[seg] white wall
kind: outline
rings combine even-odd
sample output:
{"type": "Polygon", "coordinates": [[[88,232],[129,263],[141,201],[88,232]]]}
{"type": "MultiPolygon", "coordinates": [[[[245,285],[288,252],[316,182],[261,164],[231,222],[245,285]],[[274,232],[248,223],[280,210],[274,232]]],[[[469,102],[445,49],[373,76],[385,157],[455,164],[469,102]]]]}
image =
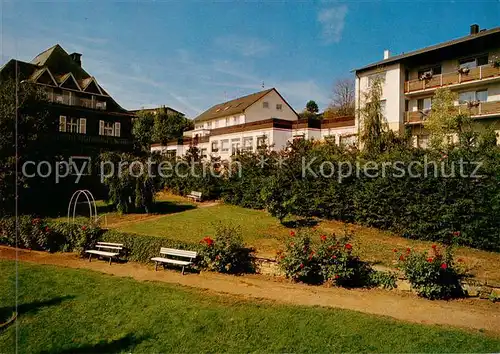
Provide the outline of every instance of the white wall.
{"type": "Polygon", "coordinates": [[[274,118],[277,118],[285,120],[297,120],[298,118],[297,114],[289,107],[276,91],[273,90],[245,110],[245,123],[253,122],[263,120],[274,118]],[[282,109],[277,111],[276,106],[277,104],[282,104],[282,109]],[[268,102],[269,108],[263,108],[263,102],[268,102]]]}

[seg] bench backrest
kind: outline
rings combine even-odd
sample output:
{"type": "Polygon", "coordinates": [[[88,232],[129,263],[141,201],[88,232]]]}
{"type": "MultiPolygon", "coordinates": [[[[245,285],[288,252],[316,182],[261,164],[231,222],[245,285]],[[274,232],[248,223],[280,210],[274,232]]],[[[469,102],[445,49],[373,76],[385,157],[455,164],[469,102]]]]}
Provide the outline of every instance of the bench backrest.
{"type": "Polygon", "coordinates": [[[197,252],[193,251],[182,250],[176,249],[160,247],[160,254],[182,257],[193,259],[197,257],[197,252]]]}
{"type": "Polygon", "coordinates": [[[124,245],[123,244],[106,242],[97,242],[96,247],[99,248],[113,249],[118,250],[122,250],[124,245]]]}
{"type": "Polygon", "coordinates": [[[191,191],[190,195],[191,193],[191,195],[196,197],[201,198],[202,194],[202,192],[195,191],[191,191]]]}

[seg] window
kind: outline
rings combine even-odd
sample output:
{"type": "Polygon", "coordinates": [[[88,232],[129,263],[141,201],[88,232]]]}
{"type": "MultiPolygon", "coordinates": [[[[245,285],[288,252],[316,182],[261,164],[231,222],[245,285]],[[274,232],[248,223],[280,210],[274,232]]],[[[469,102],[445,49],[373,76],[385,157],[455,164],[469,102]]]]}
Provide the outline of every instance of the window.
{"type": "Polygon", "coordinates": [[[80,118],[79,121],[79,133],[84,134],[86,134],[86,119],[84,118],[80,118]]]}
{"type": "Polygon", "coordinates": [[[230,125],[230,118],[229,117],[225,119],[225,123],[227,127],[228,126],[230,125]]]}
{"type": "Polygon", "coordinates": [[[253,137],[247,137],[243,138],[243,150],[246,151],[253,151],[253,137]]]}
{"type": "Polygon", "coordinates": [[[62,132],[66,132],[66,117],[64,116],[60,116],[59,123],[59,131],[62,132]]]}
{"type": "Polygon", "coordinates": [[[118,122],[112,122],[102,121],[103,120],[99,121],[99,135],[120,137],[121,129],[121,124],[118,122]]]}
{"type": "Polygon", "coordinates": [[[474,68],[478,66],[485,65],[488,63],[488,56],[486,53],[485,55],[481,55],[476,57],[472,57],[459,60],[459,68],[474,68]]]}
{"type": "Polygon", "coordinates": [[[486,102],[488,97],[487,90],[478,90],[480,91],[475,91],[461,92],[459,95],[459,103],[462,104],[475,101],[486,102]]]}
{"type": "Polygon", "coordinates": [[[281,111],[282,111],[282,104],[276,104],[276,110],[281,111]]]}
{"type": "Polygon", "coordinates": [[[206,125],[207,129],[211,129],[212,125],[212,122],[207,122],[206,125]]]}
{"type": "Polygon", "coordinates": [[[263,108],[264,108],[268,109],[269,107],[269,102],[265,101],[263,103],[263,108]]]}
{"type": "Polygon", "coordinates": [[[435,65],[437,66],[428,67],[424,69],[420,69],[418,72],[418,78],[421,78],[425,73],[429,72],[433,75],[438,75],[442,73],[441,65],[435,65]]]}
{"type": "Polygon", "coordinates": [[[240,149],[241,149],[241,145],[240,140],[239,138],[234,138],[236,139],[231,139],[231,153],[232,155],[237,154],[240,149]]]}
{"type": "Polygon", "coordinates": [[[233,116],[233,124],[237,124],[238,122],[238,117],[234,116],[233,116]]]}
{"type": "Polygon", "coordinates": [[[98,101],[94,104],[96,105],[96,109],[105,110],[106,108],[106,102],[104,101],[98,101]]]}
{"type": "Polygon", "coordinates": [[[218,141],[212,141],[211,146],[211,152],[214,153],[218,152],[219,148],[218,147],[218,141]]]}
{"type": "Polygon", "coordinates": [[[218,128],[218,120],[215,120],[214,123],[214,128],[218,128]]]}
{"type": "Polygon", "coordinates": [[[418,111],[427,111],[431,109],[432,101],[432,100],[429,96],[429,98],[418,99],[417,102],[417,107],[418,111]]]}
{"type": "Polygon", "coordinates": [[[340,136],[339,139],[339,145],[344,146],[354,146],[356,143],[356,136],[354,135],[349,135],[347,136],[340,136]]]}
{"type": "Polygon", "coordinates": [[[417,146],[420,148],[427,148],[428,144],[429,135],[418,135],[417,138],[417,146]]]}
{"type": "Polygon", "coordinates": [[[221,140],[221,151],[224,152],[228,152],[229,150],[229,140],[227,139],[223,139],[225,140],[221,140]]]}
{"type": "Polygon", "coordinates": [[[66,131],[72,133],[78,133],[79,127],[79,122],[77,118],[68,118],[67,120],[66,127],[66,131]]]}
{"type": "Polygon", "coordinates": [[[385,100],[381,100],[380,103],[380,112],[383,118],[386,118],[386,102],[385,100]]]}
{"type": "Polygon", "coordinates": [[[257,148],[265,146],[266,144],[267,137],[264,135],[257,137],[256,141],[257,143],[257,148]]]}
{"type": "Polygon", "coordinates": [[[374,82],[378,80],[382,84],[384,84],[386,79],[386,72],[383,72],[374,74],[368,76],[368,85],[371,86],[372,86],[374,82]]]}

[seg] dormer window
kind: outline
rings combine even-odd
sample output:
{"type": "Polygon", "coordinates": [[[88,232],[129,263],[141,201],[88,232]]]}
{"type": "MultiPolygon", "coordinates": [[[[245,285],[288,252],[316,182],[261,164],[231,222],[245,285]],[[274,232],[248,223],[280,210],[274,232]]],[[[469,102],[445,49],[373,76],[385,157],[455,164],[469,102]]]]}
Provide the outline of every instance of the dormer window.
{"type": "Polygon", "coordinates": [[[269,102],[265,101],[263,103],[263,108],[268,109],[269,107],[269,102]]]}

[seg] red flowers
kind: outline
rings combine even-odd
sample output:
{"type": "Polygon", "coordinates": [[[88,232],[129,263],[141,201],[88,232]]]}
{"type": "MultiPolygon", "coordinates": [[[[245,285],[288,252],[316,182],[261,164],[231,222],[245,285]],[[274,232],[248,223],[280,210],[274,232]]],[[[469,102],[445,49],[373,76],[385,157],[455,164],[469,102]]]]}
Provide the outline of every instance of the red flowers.
{"type": "Polygon", "coordinates": [[[405,258],[402,254],[399,258],[400,261],[404,261],[405,259],[405,258]]]}
{"type": "Polygon", "coordinates": [[[84,231],[88,228],[84,225],[84,227],[83,225],[81,229],[84,231]]]}
{"type": "Polygon", "coordinates": [[[442,269],[447,269],[448,267],[446,263],[442,263],[440,267],[442,269]]]}
{"type": "Polygon", "coordinates": [[[464,262],[465,261],[461,258],[460,258],[456,261],[460,262],[464,262]]]}
{"type": "Polygon", "coordinates": [[[339,279],[339,275],[335,275],[335,279],[339,279]]]}
{"type": "Polygon", "coordinates": [[[352,249],[352,245],[348,243],[346,245],[345,243],[345,247],[347,250],[351,250],[352,249]]]}
{"type": "Polygon", "coordinates": [[[290,231],[290,236],[293,237],[295,236],[295,232],[294,231],[290,231]]]}
{"type": "Polygon", "coordinates": [[[336,259],[337,257],[338,256],[334,255],[333,254],[332,259],[336,259]]]}
{"type": "Polygon", "coordinates": [[[310,254],[308,259],[311,260],[312,260],[313,257],[315,253],[313,250],[310,254]]]}
{"type": "Polygon", "coordinates": [[[300,265],[301,270],[303,267],[304,269],[304,264],[302,262],[300,265]]]}
{"type": "Polygon", "coordinates": [[[430,247],[432,247],[432,249],[436,250],[437,246],[438,245],[434,244],[430,247]]]}
{"type": "Polygon", "coordinates": [[[393,249],[394,254],[395,253],[399,251],[395,248],[396,249],[393,249]]]}
{"type": "Polygon", "coordinates": [[[326,241],[327,240],[327,236],[325,235],[321,235],[320,237],[322,241],[326,241]]]}
{"type": "Polygon", "coordinates": [[[36,218],[32,220],[32,225],[34,225],[40,223],[40,219],[38,218],[36,218]]]}
{"type": "Polygon", "coordinates": [[[433,258],[428,258],[427,261],[428,262],[430,263],[433,262],[433,258]]]}
{"type": "Polygon", "coordinates": [[[457,231],[453,232],[453,234],[454,237],[459,237],[461,233],[459,232],[461,231],[457,231]]]}
{"type": "Polygon", "coordinates": [[[45,228],[45,232],[50,232],[50,229],[47,225],[45,228]]]}
{"type": "Polygon", "coordinates": [[[411,249],[409,248],[407,248],[406,251],[408,254],[411,253],[411,249]]]}
{"type": "Polygon", "coordinates": [[[202,242],[206,243],[208,245],[206,246],[210,246],[213,245],[214,241],[210,237],[207,237],[203,238],[202,242]]]}
{"type": "Polygon", "coordinates": [[[218,255],[214,258],[217,260],[220,260],[221,259],[220,255],[218,255]]]}

